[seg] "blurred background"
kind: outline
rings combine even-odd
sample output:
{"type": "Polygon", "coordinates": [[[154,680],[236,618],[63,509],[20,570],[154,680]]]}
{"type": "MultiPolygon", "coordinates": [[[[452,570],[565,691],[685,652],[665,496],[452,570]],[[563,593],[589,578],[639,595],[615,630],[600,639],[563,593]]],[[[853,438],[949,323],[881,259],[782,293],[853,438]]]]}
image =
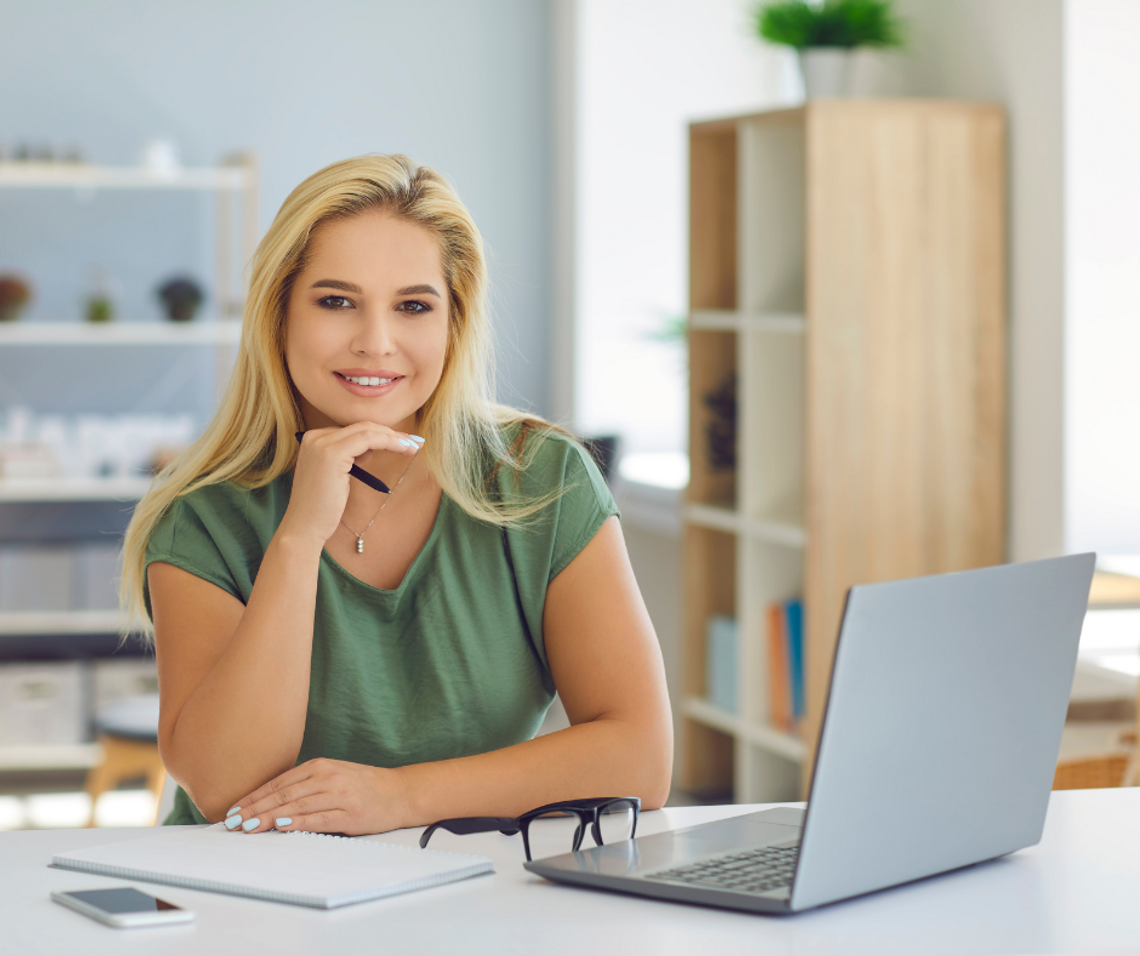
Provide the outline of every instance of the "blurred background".
{"type": "MultiPolygon", "coordinates": [[[[471,211],[489,247],[502,400],[556,420],[606,450],[631,556],[662,646],[683,747],[729,753],[717,771],[684,771],[673,799],[793,799],[806,755],[803,726],[773,714],[779,679],[747,646],[769,647],[770,633],[749,637],[730,606],[692,620],[702,580],[685,561],[696,525],[744,536],[732,520],[693,511],[689,461],[701,439],[692,428],[689,339],[695,247],[690,124],[805,106],[804,50],[759,36],[753,0],[327,0],[317,8],[298,0],[148,3],[140,0],[5,0],[0,49],[0,343],[0,828],[151,823],[162,781],[153,746],[154,663],[139,640],[119,646],[116,595],[118,541],[151,470],[192,439],[209,419],[234,353],[245,262],[290,189],[328,162],[366,152],[401,152],[447,175],[471,211]],[[754,663],[725,698],[713,685],[741,660],[754,663]],[[689,721],[717,737],[688,734],[689,721]]],[[[845,81],[820,96],[854,101],[959,99],[1000,105],[1004,118],[1003,243],[992,253],[1004,285],[1002,558],[1017,561],[1095,548],[1101,563],[1062,757],[1128,759],[1140,661],[1140,453],[1131,433],[1140,404],[1140,245],[1131,226],[1140,216],[1139,64],[1130,43],[1140,32],[1140,6],[1128,0],[901,0],[886,6],[902,25],[902,45],[860,44],[850,51],[845,81]]],[[[761,209],[775,235],[803,244],[802,218],[785,226],[761,209]]],[[[777,597],[799,600],[802,575],[777,597]]],[[[802,173],[786,187],[802,199],[802,173]]]]}

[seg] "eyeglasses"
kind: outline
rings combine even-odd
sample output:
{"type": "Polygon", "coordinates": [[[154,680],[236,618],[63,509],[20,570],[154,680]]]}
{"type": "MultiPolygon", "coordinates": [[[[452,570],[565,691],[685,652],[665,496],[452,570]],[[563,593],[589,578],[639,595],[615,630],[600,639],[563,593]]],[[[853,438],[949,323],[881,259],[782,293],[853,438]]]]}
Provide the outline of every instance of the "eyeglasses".
{"type": "Polygon", "coordinates": [[[444,829],[458,835],[464,835],[497,830],[506,835],[522,833],[526,858],[530,862],[529,825],[539,817],[551,814],[576,815],[579,821],[572,842],[572,851],[579,851],[588,825],[597,846],[634,839],[641,803],[638,797],[608,797],[564,801],[553,803],[533,809],[515,818],[495,817],[474,817],[447,819],[431,824],[423,833],[419,842],[420,848],[425,848],[436,829],[444,829]]]}

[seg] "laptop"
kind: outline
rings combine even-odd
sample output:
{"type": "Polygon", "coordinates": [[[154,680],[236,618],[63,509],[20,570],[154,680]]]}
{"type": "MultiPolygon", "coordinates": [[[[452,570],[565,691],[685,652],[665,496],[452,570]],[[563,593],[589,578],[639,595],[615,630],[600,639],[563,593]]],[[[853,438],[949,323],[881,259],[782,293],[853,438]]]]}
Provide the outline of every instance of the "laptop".
{"type": "Polygon", "coordinates": [[[807,809],[782,807],[525,863],[527,869],[550,880],[659,898],[764,913],[799,912],[999,857],[1039,842],[1043,830],[1095,561],[1092,553],[850,588],[836,648],[807,809]]]}

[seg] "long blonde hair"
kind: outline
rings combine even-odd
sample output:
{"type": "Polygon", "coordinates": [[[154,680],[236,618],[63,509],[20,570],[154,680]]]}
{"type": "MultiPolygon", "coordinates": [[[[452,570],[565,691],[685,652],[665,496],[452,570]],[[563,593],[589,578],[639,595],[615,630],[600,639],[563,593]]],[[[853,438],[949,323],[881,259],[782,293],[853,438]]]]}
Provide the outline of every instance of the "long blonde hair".
{"type": "Polygon", "coordinates": [[[378,208],[432,231],[439,243],[450,308],[448,342],[441,381],[419,413],[418,427],[427,440],[422,455],[445,493],[473,518],[499,525],[514,524],[544,507],[551,499],[505,502],[493,490],[489,472],[504,465],[515,471],[525,467],[521,451],[504,440],[504,430],[514,424],[549,424],[493,401],[493,353],[487,305],[487,272],[482,239],[471,217],[450,184],[436,172],[401,155],[367,155],[332,164],[306,179],[288,196],[254,254],[240,342],[233,372],[217,413],[202,435],[160,474],[136,508],[124,540],[121,603],[128,619],[144,620],[145,550],[150,533],[176,499],[208,484],[233,481],[254,489],[268,484],[293,467],[299,448],[294,436],[305,425],[285,360],[285,318],[293,282],[304,267],[312,233],[319,224],[378,208]]]}

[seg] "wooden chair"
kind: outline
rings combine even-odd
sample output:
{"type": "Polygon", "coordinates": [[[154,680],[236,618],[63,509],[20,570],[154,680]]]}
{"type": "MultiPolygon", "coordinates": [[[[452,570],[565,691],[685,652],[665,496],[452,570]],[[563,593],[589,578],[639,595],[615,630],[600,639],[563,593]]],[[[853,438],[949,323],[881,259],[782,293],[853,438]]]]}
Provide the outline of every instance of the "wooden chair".
{"type": "Polygon", "coordinates": [[[1119,751],[1078,759],[1060,761],[1057,765],[1052,790],[1084,789],[1135,786],[1136,760],[1134,747],[1132,752],[1119,751]]]}
{"type": "MultiPolygon", "coordinates": [[[[1140,786],[1140,746],[1137,735],[1138,726],[1121,733],[1105,752],[1058,762],[1053,785],[1053,790],[1135,786],[1140,786]]],[[[1140,577],[1098,570],[1094,576],[1089,598],[1089,609],[1109,609],[1140,608],[1140,577]]],[[[1140,719],[1140,688],[1138,688],[1136,714],[1140,719]]],[[[1093,719],[1117,719],[1105,714],[1093,719]]]]}
{"type": "Polygon", "coordinates": [[[85,787],[91,802],[91,809],[87,827],[94,826],[95,804],[100,795],[126,781],[143,777],[155,800],[156,818],[161,804],[166,773],[160,757],[157,740],[158,722],[158,694],[116,699],[96,715],[97,740],[102,752],[101,762],[89,771],[85,787]]]}

